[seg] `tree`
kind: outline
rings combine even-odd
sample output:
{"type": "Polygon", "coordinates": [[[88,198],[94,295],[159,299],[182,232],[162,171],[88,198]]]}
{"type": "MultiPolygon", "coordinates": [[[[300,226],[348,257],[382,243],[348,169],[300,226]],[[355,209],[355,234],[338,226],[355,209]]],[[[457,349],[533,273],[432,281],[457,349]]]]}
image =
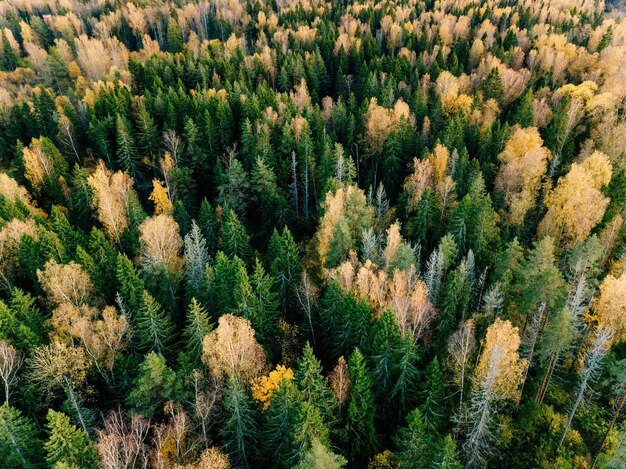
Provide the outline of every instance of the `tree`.
{"type": "Polygon", "coordinates": [[[420,409],[416,409],[409,413],[406,419],[407,425],[399,429],[397,434],[394,440],[397,448],[397,454],[401,463],[401,467],[417,467],[422,465],[428,467],[430,463],[432,450],[431,445],[432,443],[427,431],[426,425],[419,410],[420,409]]]}
{"type": "Polygon", "coordinates": [[[131,131],[131,126],[128,120],[123,116],[118,113],[116,120],[116,151],[117,163],[120,168],[134,177],[137,173],[139,158],[131,131]]]}
{"type": "Polygon", "coordinates": [[[420,409],[422,415],[422,419],[426,425],[436,431],[441,428],[442,424],[445,420],[446,410],[444,403],[445,399],[445,391],[444,384],[438,360],[436,356],[429,365],[426,371],[426,382],[425,387],[426,395],[426,399],[420,409]]]}
{"type": "Polygon", "coordinates": [[[255,332],[252,328],[249,321],[229,314],[225,314],[219,318],[217,328],[204,337],[203,344],[203,361],[208,366],[209,370],[215,377],[220,379],[231,378],[235,380],[247,381],[261,374],[266,365],[265,360],[265,352],[255,339],[255,332]]]}
{"type": "Polygon", "coordinates": [[[21,365],[23,360],[21,353],[12,346],[5,340],[0,340],[0,380],[2,380],[4,386],[5,402],[6,407],[9,407],[10,388],[17,380],[17,372],[21,365]]]}
{"type": "Polygon", "coordinates": [[[163,184],[163,182],[157,179],[153,179],[152,183],[153,185],[153,189],[148,199],[153,202],[155,209],[155,215],[159,215],[163,214],[168,215],[173,215],[174,207],[170,199],[170,194],[169,196],[168,190],[163,184]]]}
{"type": "Polygon", "coordinates": [[[237,215],[234,210],[226,209],[223,214],[223,220],[222,229],[220,237],[220,245],[221,249],[227,256],[231,257],[235,256],[247,263],[250,259],[250,238],[244,226],[239,220],[237,215]]]}
{"type": "Polygon", "coordinates": [[[431,465],[432,469],[462,469],[462,464],[458,461],[456,453],[456,444],[450,435],[446,435],[440,443],[437,452],[433,457],[431,465]]]}
{"type": "Polygon", "coordinates": [[[227,381],[222,402],[225,418],[220,430],[220,434],[224,441],[222,448],[229,456],[232,461],[241,466],[248,467],[252,464],[255,458],[258,433],[257,423],[251,400],[243,384],[233,377],[229,377],[227,381]]]}
{"type": "Polygon", "coordinates": [[[611,329],[613,333],[613,338],[615,342],[623,341],[626,337],[626,273],[622,273],[619,279],[610,274],[606,276],[603,282],[600,286],[600,291],[598,296],[593,303],[593,307],[598,316],[600,325],[611,329]]]}
{"type": "Polygon", "coordinates": [[[466,376],[470,357],[473,352],[475,346],[474,327],[474,319],[469,319],[460,325],[458,329],[450,338],[448,345],[448,355],[449,353],[448,365],[452,369],[454,382],[459,388],[459,406],[462,407],[466,376]]]}
{"type": "Polygon", "coordinates": [[[118,301],[120,307],[127,311],[132,318],[138,312],[143,302],[144,286],[144,282],[139,276],[131,260],[125,254],[121,253],[117,255],[116,270],[116,277],[118,301]]]}
{"type": "Polygon", "coordinates": [[[520,344],[519,332],[509,322],[498,319],[488,328],[484,347],[474,374],[474,388],[466,415],[468,430],[463,447],[468,466],[482,465],[492,451],[493,429],[493,421],[498,403],[504,400],[517,401],[526,361],[520,359],[517,351],[520,344]]]}
{"type": "Polygon", "coordinates": [[[339,414],[341,417],[341,412],[349,396],[350,382],[347,364],[343,356],[342,356],[337,360],[337,364],[331,373],[329,381],[339,408],[339,414]]]}
{"type": "Polygon", "coordinates": [[[210,258],[207,247],[207,243],[198,224],[193,220],[190,232],[184,237],[184,253],[186,268],[186,272],[187,292],[189,296],[200,298],[202,299],[206,297],[206,268],[210,258]]]}
{"type": "Polygon", "coordinates": [[[289,368],[282,365],[277,365],[275,370],[271,371],[268,376],[262,376],[252,380],[251,389],[252,396],[254,399],[262,404],[264,409],[268,408],[271,400],[275,393],[280,390],[280,386],[283,380],[294,380],[295,378],[293,371],[289,368]]]}
{"type": "Polygon", "coordinates": [[[164,311],[159,303],[144,289],[142,297],[142,303],[136,317],[136,325],[138,336],[138,345],[141,350],[150,351],[155,351],[160,354],[164,353],[169,350],[169,345],[173,339],[174,326],[168,314],[164,311]]]}
{"type": "Polygon", "coordinates": [[[141,415],[147,418],[151,418],[156,412],[162,408],[166,401],[172,398],[176,382],[176,375],[174,371],[168,367],[164,357],[160,354],[150,351],[145,357],[140,366],[139,375],[135,381],[133,387],[127,397],[127,403],[131,406],[141,415]]]}
{"type": "Polygon", "coordinates": [[[274,286],[278,293],[281,309],[285,315],[296,305],[296,292],[297,284],[300,278],[302,270],[299,251],[297,246],[288,228],[284,227],[281,234],[274,230],[268,246],[268,254],[270,266],[270,272],[274,280],[274,286]]]}
{"type": "Polygon", "coordinates": [[[349,459],[355,463],[367,461],[375,449],[377,444],[374,422],[375,407],[372,389],[372,381],[363,356],[357,347],[350,357],[348,364],[350,387],[346,420],[346,426],[344,430],[344,438],[347,443],[349,459]]]}
{"type": "Polygon", "coordinates": [[[310,450],[307,451],[301,458],[299,463],[295,467],[295,469],[340,469],[346,466],[347,460],[343,457],[332,452],[328,447],[324,445],[317,439],[313,439],[310,450]]]}
{"type": "Polygon", "coordinates": [[[36,426],[29,418],[22,416],[21,412],[16,408],[10,407],[5,403],[0,408],[0,458],[4,464],[10,467],[35,468],[40,466],[40,461],[42,454],[42,443],[39,439],[36,426]]]}
{"type": "Polygon", "coordinates": [[[193,297],[187,309],[185,328],[183,334],[187,341],[187,348],[197,360],[201,359],[203,342],[204,337],[212,331],[213,327],[206,309],[193,297]]]}
{"type": "Polygon", "coordinates": [[[83,269],[81,265],[74,262],[64,265],[53,260],[46,262],[43,270],[37,270],[37,276],[42,288],[48,295],[50,302],[55,305],[59,305],[63,303],[69,303],[76,307],[79,307],[87,303],[93,291],[93,285],[88,275],[83,269]]]}
{"type": "Polygon", "coordinates": [[[88,177],[88,182],[89,186],[93,192],[92,204],[97,211],[99,221],[104,225],[106,231],[110,238],[119,243],[122,235],[129,223],[128,217],[129,207],[133,183],[132,179],[127,173],[121,172],[112,173],[106,167],[104,162],[100,161],[93,174],[88,177]]]}
{"type": "Polygon", "coordinates": [[[545,203],[548,210],[538,228],[538,232],[544,235],[549,235],[556,239],[556,244],[565,247],[571,247],[582,241],[601,220],[610,200],[602,194],[601,189],[609,183],[612,173],[612,166],[606,154],[596,151],[580,163],[573,163],[568,173],[558,181],[556,188],[547,195],[545,203]]]}
{"type": "Polygon", "coordinates": [[[162,267],[168,270],[176,271],[180,269],[183,262],[180,255],[183,244],[179,231],[179,226],[171,215],[162,214],[147,218],[139,227],[140,235],[139,241],[141,246],[140,261],[143,267],[151,269],[162,267]]]}
{"type": "Polygon", "coordinates": [[[562,445],[576,413],[590,387],[600,370],[604,358],[609,350],[613,332],[610,328],[597,328],[592,344],[584,356],[584,364],[579,374],[580,380],[574,401],[572,402],[570,411],[559,443],[559,447],[562,445]]]}
{"type": "Polygon", "coordinates": [[[104,422],[102,428],[96,430],[97,439],[95,447],[99,457],[99,464],[109,468],[123,467],[129,463],[147,467],[149,460],[148,447],[146,443],[149,427],[149,421],[134,412],[129,418],[120,410],[110,411],[104,422]]]}
{"type": "Polygon", "coordinates": [[[299,359],[295,374],[297,385],[302,395],[303,401],[315,407],[322,417],[326,425],[331,426],[334,419],[333,415],[337,404],[335,397],[331,389],[327,378],[322,375],[322,366],[315,356],[312,347],[307,343],[304,348],[301,358],[299,359]]]}
{"type": "Polygon", "coordinates": [[[534,127],[524,128],[515,127],[503,150],[498,156],[501,164],[495,183],[496,189],[503,194],[505,201],[504,211],[505,220],[510,224],[516,226],[521,225],[527,212],[533,208],[541,186],[542,181],[547,169],[547,163],[551,156],[549,150],[544,147],[538,129],[534,127]]]}
{"type": "Polygon", "coordinates": [[[49,438],[45,444],[45,449],[47,454],[46,460],[51,466],[58,467],[62,465],[69,467],[96,468],[96,455],[94,450],[89,441],[89,437],[87,433],[70,423],[69,417],[62,413],[49,409],[47,416],[47,427],[49,434],[49,438]]]}

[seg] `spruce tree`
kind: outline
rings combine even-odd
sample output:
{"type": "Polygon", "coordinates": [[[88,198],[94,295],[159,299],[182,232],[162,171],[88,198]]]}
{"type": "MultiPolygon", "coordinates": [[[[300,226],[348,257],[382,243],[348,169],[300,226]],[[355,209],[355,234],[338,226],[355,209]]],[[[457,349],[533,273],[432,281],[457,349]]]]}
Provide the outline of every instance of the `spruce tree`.
{"type": "Polygon", "coordinates": [[[16,408],[3,404],[0,408],[0,459],[6,467],[16,467],[28,469],[39,467],[41,462],[42,452],[42,443],[39,439],[37,429],[35,425],[29,418],[22,416],[22,413],[16,408]]]}
{"type": "Polygon", "coordinates": [[[427,430],[426,425],[423,420],[419,409],[415,409],[406,417],[407,425],[399,429],[395,438],[395,442],[397,449],[397,454],[401,463],[401,467],[411,468],[416,467],[429,467],[431,459],[432,447],[431,449],[432,442],[427,430]]]}
{"type": "Polygon", "coordinates": [[[232,257],[236,256],[247,264],[250,258],[250,238],[245,228],[239,220],[234,210],[224,210],[222,228],[220,239],[221,243],[221,249],[227,256],[232,257]]]}
{"type": "Polygon", "coordinates": [[[71,424],[69,417],[62,413],[49,409],[47,416],[47,427],[49,434],[49,438],[45,444],[45,449],[47,454],[46,460],[51,467],[76,467],[88,469],[96,467],[96,455],[94,449],[89,442],[89,436],[82,430],[71,424]]]}
{"type": "Polygon", "coordinates": [[[166,363],[165,358],[161,355],[154,352],[150,352],[145,357],[139,368],[139,376],[134,380],[133,387],[128,395],[126,400],[128,405],[132,407],[141,415],[147,418],[152,418],[157,412],[161,410],[166,401],[172,399],[177,379],[175,373],[166,363]]]}
{"type": "Polygon", "coordinates": [[[281,235],[275,229],[268,245],[268,256],[270,268],[270,272],[274,280],[274,284],[279,298],[280,306],[284,314],[294,313],[292,308],[296,305],[296,298],[295,289],[300,279],[302,269],[299,251],[294,239],[289,229],[284,227],[281,235]]]}
{"type": "Polygon", "coordinates": [[[362,354],[357,347],[349,358],[348,365],[350,385],[346,425],[344,431],[344,440],[347,446],[347,452],[351,461],[356,465],[363,465],[375,451],[377,444],[374,422],[375,406],[372,390],[372,380],[362,354]]]}
{"type": "Polygon", "coordinates": [[[298,387],[302,395],[303,401],[310,404],[315,407],[322,417],[325,424],[331,426],[334,420],[333,416],[337,403],[336,399],[329,385],[327,378],[323,376],[321,363],[316,359],[312,348],[308,342],[304,348],[303,353],[298,362],[295,374],[298,387]]]}
{"type": "Polygon", "coordinates": [[[116,279],[117,287],[117,292],[121,301],[121,305],[128,313],[132,318],[136,315],[142,305],[144,292],[144,282],[139,276],[133,264],[125,254],[121,253],[117,257],[116,279]]]}
{"type": "Polygon", "coordinates": [[[222,400],[224,419],[220,429],[220,434],[222,438],[222,448],[229,456],[232,462],[241,467],[253,467],[257,454],[256,450],[258,442],[258,426],[256,414],[252,406],[252,402],[244,384],[231,377],[226,384],[222,400]]]}
{"type": "Polygon", "coordinates": [[[196,360],[200,359],[202,352],[202,345],[204,336],[212,331],[213,327],[206,309],[193,297],[187,309],[185,328],[183,334],[186,340],[186,346],[196,360]]]}
{"type": "Polygon", "coordinates": [[[138,336],[138,348],[147,351],[155,351],[160,354],[167,352],[173,337],[174,327],[168,314],[164,312],[161,306],[145,289],[142,296],[142,304],[136,316],[136,324],[138,336]]]}
{"type": "Polygon", "coordinates": [[[131,176],[135,177],[137,173],[139,158],[131,132],[131,128],[130,124],[126,118],[118,114],[116,121],[116,150],[117,164],[119,168],[131,174],[131,176]]]}
{"type": "Polygon", "coordinates": [[[436,431],[440,429],[445,420],[446,414],[446,410],[444,405],[445,395],[445,388],[438,359],[436,356],[426,369],[426,380],[425,389],[426,399],[420,408],[423,419],[429,428],[436,431]]]}

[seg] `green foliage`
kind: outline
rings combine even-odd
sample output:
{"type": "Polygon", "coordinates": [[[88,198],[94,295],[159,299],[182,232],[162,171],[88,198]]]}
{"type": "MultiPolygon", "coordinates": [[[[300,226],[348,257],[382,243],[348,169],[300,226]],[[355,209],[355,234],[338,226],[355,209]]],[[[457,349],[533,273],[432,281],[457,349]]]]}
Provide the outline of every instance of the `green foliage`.
{"type": "Polygon", "coordinates": [[[128,405],[134,408],[136,412],[148,418],[154,416],[157,412],[161,411],[166,401],[173,397],[177,378],[173,370],[169,368],[163,356],[154,352],[150,352],[146,356],[139,369],[139,374],[135,381],[134,385],[127,398],[128,405]]]}
{"type": "Polygon", "coordinates": [[[34,468],[39,466],[42,455],[42,443],[38,438],[36,425],[29,418],[22,416],[21,412],[17,409],[3,404],[0,408],[0,458],[7,467],[11,467],[34,468]]]}
{"type": "Polygon", "coordinates": [[[70,423],[69,417],[62,413],[49,409],[47,416],[47,426],[49,437],[45,444],[45,449],[47,454],[46,459],[50,466],[90,468],[96,468],[96,455],[94,450],[89,441],[89,436],[82,430],[70,423]]]}
{"type": "Polygon", "coordinates": [[[246,467],[252,466],[257,455],[256,450],[258,442],[258,428],[257,417],[252,405],[251,399],[244,385],[235,379],[229,379],[224,390],[222,405],[224,413],[224,420],[221,426],[220,433],[223,440],[222,448],[234,463],[246,467]]]}

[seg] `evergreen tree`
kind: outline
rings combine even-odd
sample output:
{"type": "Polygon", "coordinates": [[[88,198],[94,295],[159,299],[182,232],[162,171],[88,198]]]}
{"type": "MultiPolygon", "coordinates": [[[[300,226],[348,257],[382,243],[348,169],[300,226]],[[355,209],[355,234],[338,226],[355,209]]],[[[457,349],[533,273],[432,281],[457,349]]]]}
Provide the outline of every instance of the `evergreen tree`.
{"type": "Polygon", "coordinates": [[[284,227],[281,235],[275,230],[274,230],[268,246],[268,257],[270,268],[270,272],[274,280],[275,289],[278,293],[280,305],[284,314],[293,313],[292,309],[296,303],[296,294],[295,289],[300,279],[302,268],[298,248],[288,228],[284,227]]]}
{"type": "Polygon", "coordinates": [[[425,386],[426,396],[426,400],[420,408],[423,420],[429,428],[435,431],[439,430],[444,422],[446,415],[446,411],[444,403],[445,399],[445,389],[439,362],[436,356],[426,370],[426,382],[425,386]]]}
{"type": "Polygon", "coordinates": [[[187,349],[191,352],[196,360],[200,359],[202,352],[202,345],[204,336],[210,332],[213,328],[208,314],[205,308],[194,298],[192,298],[187,310],[185,326],[183,334],[186,340],[187,349]]]}
{"type": "Polygon", "coordinates": [[[434,469],[461,469],[462,466],[457,457],[456,450],[456,444],[450,435],[446,435],[439,444],[437,452],[433,457],[432,462],[430,467],[434,469]]]}
{"type": "Polygon", "coordinates": [[[89,436],[82,430],[70,423],[69,417],[62,413],[49,409],[47,416],[47,427],[49,434],[49,438],[45,444],[45,449],[47,454],[46,461],[53,467],[63,467],[96,468],[96,455],[94,449],[89,442],[89,436]]]}
{"type": "Polygon", "coordinates": [[[333,416],[337,403],[334,395],[329,385],[327,378],[322,375],[322,366],[315,356],[312,348],[308,342],[304,348],[302,357],[298,360],[298,365],[295,374],[298,386],[302,395],[303,401],[313,406],[318,411],[324,422],[328,426],[332,426],[334,418],[333,416]]]}
{"type": "Polygon", "coordinates": [[[167,51],[174,53],[181,52],[183,48],[183,39],[182,32],[178,24],[177,20],[174,16],[170,16],[169,20],[167,22],[166,40],[167,42],[167,51]]]}
{"type": "Polygon", "coordinates": [[[251,399],[244,385],[236,379],[230,378],[226,384],[222,400],[222,405],[224,413],[224,420],[220,430],[220,434],[223,441],[222,448],[234,463],[241,467],[254,467],[258,434],[257,418],[253,409],[251,399]]]}
{"type": "Polygon", "coordinates": [[[133,318],[139,311],[143,302],[144,288],[144,284],[131,261],[125,254],[121,253],[117,257],[116,279],[117,283],[117,292],[121,301],[121,306],[133,318]]]}
{"type": "Polygon", "coordinates": [[[35,424],[29,419],[23,416],[18,409],[3,404],[0,408],[0,459],[6,467],[34,468],[40,466],[41,459],[42,445],[38,437],[35,424]]]}
{"type": "Polygon", "coordinates": [[[168,367],[163,356],[154,352],[150,352],[145,357],[139,368],[139,374],[135,380],[133,387],[127,397],[127,404],[134,408],[141,415],[150,418],[157,412],[161,410],[166,401],[172,398],[176,384],[176,375],[174,371],[168,367]]]}
{"type": "Polygon", "coordinates": [[[227,256],[231,257],[235,256],[247,263],[250,258],[250,238],[246,231],[245,227],[240,222],[234,210],[224,210],[222,229],[220,238],[221,244],[221,249],[227,256]]]}
{"type": "Polygon", "coordinates": [[[494,99],[499,102],[502,98],[504,94],[503,86],[498,67],[493,67],[485,79],[482,86],[483,92],[485,99],[494,99]]]}
{"type": "Polygon", "coordinates": [[[137,314],[136,320],[136,324],[138,336],[138,347],[142,350],[151,351],[155,351],[160,354],[165,353],[168,349],[173,337],[174,327],[168,314],[164,312],[161,306],[145,289],[142,296],[142,304],[137,314]]]}
{"type": "Polygon", "coordinates": [[[128,121],[124,116],[118,114],[116,121],[116,150],[117,164],[119,168],[130,173],[131,176],[136,177],[138,166],[139,158],[131,131],[130,123],[128,121]]]}
{"type": "Polygon", "coordinates": [[[375,405],[372,390],[372,381],[364,359],[360,351],[356,349],[349,358],[348,365],[350,384],[346,426],[344,430],[344,439],[347,445],[349,458],[355,464],[360,465],[365,463],[373,453],[377,445],[374,423],[375,405]]]}
{"type": "Polygon", "coordinates": [[[407,425],[399,429],[395,441],[398,456],[402,467],[410,468],[415,467],[429,467],[431,459],[432,443],[419,409],[415,409],[406,417],[407,425]]]}
{"type": "Polygon", "coordinates": [[[250,279],[250,284],[252,288],[254,296],[254,300],[250,309],[249,316],[251,323],[257,334],[258,341],[267,349],[274,345],[273,334],[275,333],[280,314],[278,308],[279,304],[277,295],[273,289],[273,279],[267,275],[261,263],[257,257],[256,261],[254,271],[250,279]]]}

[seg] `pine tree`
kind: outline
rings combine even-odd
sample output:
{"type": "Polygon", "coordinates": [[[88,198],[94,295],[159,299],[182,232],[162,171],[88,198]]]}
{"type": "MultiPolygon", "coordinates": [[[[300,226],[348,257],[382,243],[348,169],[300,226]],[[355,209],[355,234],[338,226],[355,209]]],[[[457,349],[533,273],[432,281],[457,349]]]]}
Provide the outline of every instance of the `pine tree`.
{"type": "Polygon", "coordinates": [[[222,448],[234,463],[240,466],[247,467],[253,466],[255,461],[258,433],[257,420],[250,396],[242,383],[236,379],[230,378],[227,382],[222,400],[222,404],[225,418],[220,430],[220,434],[223,440],[222,448]]]}
{"type": "Polygon", "coordinates": [[[47,416],[47,427],[49,434],[49,438],[45,444],[45,449],[47,454],[46,460],[50,465],[55,467],[63,465],[67,467],[96,468],[96,454],[89,442],[89,436],[82,430],[70,423],[69,417],[62,413],[49,409],[47,416]]]}
{"type": "Polygon", "coordinates": [[[425,385],[426,399],[420,409],[425,423],[431,429],[436,431],[440,429],[445,420],[446,414],[446,410],[444,405],[445,397],[445,389],[441,371],[438,359],[435,357],[429,365],[426,371],[427,380],[425,385]]]}
{"type": "Polygon", "coordinates": [[[18,467],[27,469],[39,467],[42,454],[42,443],[37,435],[37,430],[35,425],[29,418],[22,416],[21,412],[16,408],[3,404],[0,408],[0,459],[6,467],[18,467]]]}
{"type": "Polygon", "coordinates": [[[410,336],[406,336],[402,340],[397,367],[397,378],[392,390],[391,395],[396,405],[396,417],[404,414],[415,405],[416,395],[416,389],[419,376],[419,371],[417,367],[419,357],[417,351],[414,339],[410,336]]]}
{"type": "Polygon", "coordinates": [[[399,429],[395,438],[395,442],[397,449],[397,454],[401,462],[401,467],[411,468],[414,467],[429,467],[431,461],[432,443],[430,436],[428,434],[426,426],[419,409],[415,409],[406,417],[407,425],[399,429]]]}
{"type": "Polygon", "coordinates": [[[376,450],[377,442],[374,424],[375,405],[372,390],[372,381],[363,356],[357,347],[348,360],[350,384],[346,426],[344,430],[344,438],[347,444],[349,459],[355,464],[364,464],[376,450]]]}
{"type": "Polygon", "coordinates": [[[161,306],[148,292],[144,290],[142,296],[142,304],[137,314],[136,320],[136,324],[138,335],[138,347],[142,350],[151,351],[155,351],[160,354],[165,353],[169,348],[173,335],[174,327],[168,314],[164,312],[161,306]]]}
{"type": "Polygon", "coordinates": [[[250,279],[250,284],[253,290],[254,300],[250,309],[249,316],[252,325],[256,332],[260,343],[267,349],[274,344],[273,336],[275,332],[280,315],[278,308],[279,306],[278,296],[273,289],[273,279],[267,275],[260,260],[257,257],[256,261],[254,271],[250,279]]]}
{"type": "Polygon", "coordinates": [[[146,107],[145,101],[141,101],[138,107],[136,116],[137,134],[137,145],[142,154],[152,159],[156,156],[159,141],[158,136],[158,130],[152,117],[146,107]]]}

